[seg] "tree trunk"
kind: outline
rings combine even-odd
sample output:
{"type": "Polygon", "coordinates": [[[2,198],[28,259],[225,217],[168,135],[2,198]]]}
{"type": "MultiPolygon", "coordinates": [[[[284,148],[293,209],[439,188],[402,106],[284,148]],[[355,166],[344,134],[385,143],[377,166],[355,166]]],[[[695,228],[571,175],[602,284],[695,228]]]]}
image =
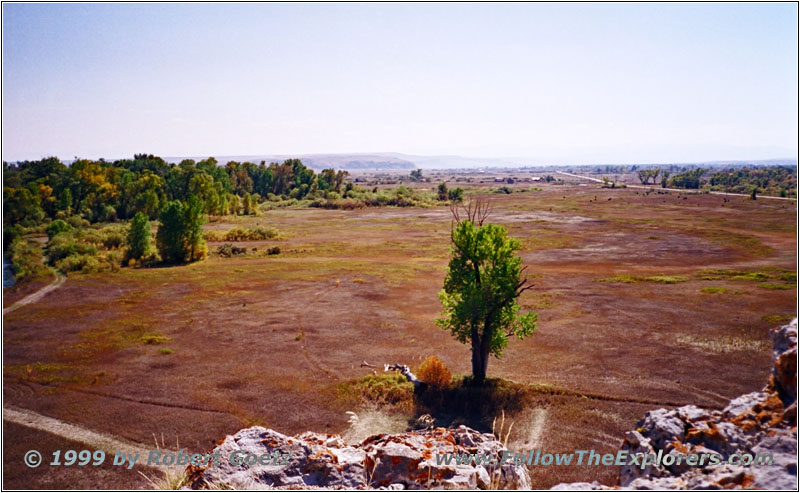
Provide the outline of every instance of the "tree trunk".
{"type": "Polygon", "coordinates": [[[481,384],[485,381],[488,364],[488,352],[484,352],[482,346],[481,341],[473,341],[472,358],[472,367],[473,381],[476,383],[481,384]]]}

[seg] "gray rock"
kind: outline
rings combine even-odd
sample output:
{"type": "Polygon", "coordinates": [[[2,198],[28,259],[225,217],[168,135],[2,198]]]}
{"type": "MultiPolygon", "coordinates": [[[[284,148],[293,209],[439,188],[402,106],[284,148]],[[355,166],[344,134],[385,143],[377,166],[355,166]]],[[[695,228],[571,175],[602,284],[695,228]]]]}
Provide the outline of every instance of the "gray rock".
{"type": "Polygon", "coordinates": [[[746,394],[731,400],[722,412],[705,410],[694,406],[684,406],[674,410],[658,409],[648,412],[637,424],[637,431],[626,432],[622,448],[630,453],[644,454],[688,452],[698,454],[720,453],[726,460],[734,454],[771,454],[773,464],[751,465],[721,464],[700,466],[674,465],[667,467],[646,466],[644,470],[636,466],[621,466],[617,486],[607,486],[596,483],[567,483],[554,486],[555,490],[650,489],[666,490],[677,489],[738,489],[797,490],[797,377],[796,373],[797,345],[797,318],[792,323],[772,332],[774,347],[773,356],[774,364],[771,381],[763,391],[746,394]],[[777,394],[783,402],[785,410],[775,405],[777,394]]]}
{"type": "Polygon", "coordinates": [[[651,440],[652,447],[657,450],[664,449],[667,444],[676,440],[683,441],[685,430],[685,425],[683,421],[679,416],[677,410],[668,410],[662,408],[646,412],[644,418],[637,423],[637,428],[643,428],[645,431],[641,434],[651,440]]]}
{"type": "MultiPolygon", "coordinates": [[[[648,464],[643,468],[639,465],[635,464],[631,465],[626,464],[620,467],[619,482],[619,486],[627,486],[632,482],[642,477],[660,476],[662,471],[653,464],[648,464]]],[[[626,451],[630,454],[655,454],[655,451],[651,444],[651,440],[645,437],[637,431],[630,431],[626,433],[621,449],[626,451]]]]}
{"type": "Polygon", "coordinates": [[[562,491],[582,491],[603,490],[607,490],[614,489],[595,481],[591,483],[586,482],[566,483],[562,483],[555,486],[551,488],[551,490],[562,491]]]}
{"type": "Polygon", "coordinates": [[[757,404],[764,402],[768,398],[768,394],[764,392],[754,392],[742,395],[731,400],[727,406],[721,411],[726,418],[733,418],[751,410],[757,404]]]}
{"type": "Polygon", "coordinates": [[[442,428],[390,435],[374,435],[358,445],[348,445],[338,436],[308,432],[292,437],[261,427],[252,427],[227,437],[212,451],[222,458],[219,464],[210,464],[205,467],[189,467],[187,471],[193,488],[214,485],[240,489],[414,489],[529,489],[531,482],[525,465],[456,464],[454,459],[450,464],[437,464],[438,453],[492,453],[501,452],[504,446],[491,435],[482,434],[465,426],[453,431],[442,428]],[[238,450],[238,456],[251,453],[254,457],[288,454],[286,460],[279,463],[270,460],[266,463],[232,464],[228,460],[238,450]]]}
{"type": "Polygon", "coordinates": [[[694,405],[687,405],[676,409],[675,411],[678,417],[686,423],[693,423],[697,421],[708,419],[713,416],[712,412],[708,410],[700,408],[694,405]]]}

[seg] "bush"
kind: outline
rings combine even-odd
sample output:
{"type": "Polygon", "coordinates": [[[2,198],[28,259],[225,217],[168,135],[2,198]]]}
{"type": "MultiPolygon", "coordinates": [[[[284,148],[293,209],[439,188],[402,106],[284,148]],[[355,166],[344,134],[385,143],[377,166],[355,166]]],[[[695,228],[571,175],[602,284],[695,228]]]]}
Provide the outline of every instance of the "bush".
{"type": "Polygon", "coordinates": [[[121,251],[109,251],[98,254],[73,254],[54,263],[58,269],[65,273],[72,272],[92,273],[107,272],[117,272],[121,265],[123,255],[121,251]]]}
{"type": "Polygon", "coordinates": [[[454,189],[449,190],[447,194],[447,199],[453,202],[460,203],[463,201],[464,191],[462,188],[459,187],[454,189]]]}
{"type": "Polygon", "coordinates": [[[204,232],[204,238],[208,241],[226,241],[230,242],[237,241],[255,241],[279,238],[280,234],[278,230],[272,227],[257,226],[248,228],[236,227],[224,233],[218,231],[210,230],[204,232]]]}
{"type": "Polygon", "coordinates": [[[246,254],[247,250],[246,248],[233,246],[233,245],[229,243],[225,243],[217,248],[217,255],[228,258],[234,255],[239,255],[246,254]]]}
{"type": "Polygon", "coordinates": [[[38,243],[26,241],[23,239],[19,238],[11,243],[9,251],[13,271],[16,279],[22,279],[30,276],[46,274],[48,269],[42,264],[42,253],[41,248],[38,243]]]}
{"type": "Polygon", "coordinates": [[[57,234],[63,232],[67,232],[72,230],[74,228],[72,226],[63,220],[58,219],[53,221],[46,227],[45,231],[50,239],[57,234]]]}
{"type": "Polygon", "coordinates": [[[424,382],[434,387],[448,387],[452,381],[452,377],[451,373],[440,359],[435,356],[431,355],[424,360],[420,365],[417,371],[417,377],[424,382]]]}
{"type": "Polygon", "coordinates": [[[90,245],[76,240],[73,232],[61,232],[51,238],[46,247],[49,263],[56,264],[58,261],[74,255],[93,255],[97,253],[97,249],[90,245]]]}
{"type": "Polygon", "coordinates": [[[268,255],[275,255],[280,254],[280,247],[276,246],[275,246],[268,249],[267,252],[268,255]]]}
{"type": "Polygon", "coordinates": [[[271,227],[255,226],[256,227],[244,228],[237,227],[232,229],[225,234],[225,241],[254,241],[270,239],[278,237],[279,233],[277,229],[271,227]]]}
{"type": "Polygon", "coordinates": [[[20,225],[16,224],[15,225],[9,226],[4,227],[3,232],[3,243],[4,241],[3,250],[4,252],[8,251],[13,242],[20,238],[23,233],[23,229],[20,225]]]}
{"type": "Polygon", "coordinates": [[[94,245],[101,246],[107,249],[118,248],[124,245],[126,240],[126,232],[124,227],[120,226],[110,226],[105,228],[99,229],[88,228],[77,231],[75,237],[82,241],[94,245]]]}
{"type": "Polygon", "coordinates": [[[90,222],[84,219],[78,215],[73,215],[66,219],[66,222],[71,226],[76,229],[85,228],[89,226],[90,222]]]}

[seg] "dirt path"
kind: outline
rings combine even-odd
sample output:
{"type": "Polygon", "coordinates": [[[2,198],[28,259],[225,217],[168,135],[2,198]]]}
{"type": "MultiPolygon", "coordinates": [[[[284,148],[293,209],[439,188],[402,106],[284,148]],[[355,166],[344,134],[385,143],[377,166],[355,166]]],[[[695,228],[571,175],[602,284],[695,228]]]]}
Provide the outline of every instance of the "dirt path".
{"type": "MultiPolygon", "coordinates": [[[[658,186],[653,186],[626,184],[627,188],[643,189],[654,190],[671,191],[683,193],[694,193],[698,194],[703,192],[694,190],[684,189],[663,188],[658,186]]],[[[603,183],[603,181],[596,178],[578,175],[566,172],[556,171],[556,173],[580,179],[588,180],[594,182],[603,183]]],[[[749,194],[732,193],[716,191],[709,191],[708,193],[715,195],[749,197],[749,194]]],[[[770,196],[764,195],[758,195],[757,199],[762,199],[787,200],[796,201],[796,198],[770,196]]]]}
{"type": "MultiPolygon", "coordinates": [[[[146,463],[149,452],[156,449],[155,441],[150,449],[144,447],[140,444],[124,441],[109,435],[100,433],[78,426],[63,422],[57,419],[41,415],[32,411],[17,408],[3,407],[3,420],[23,426],[50,433],[69,440],[81,442],[94,449],[104,450],[108,454],[114,454],[116,450],[126,454],[140,454],[137,463],[142,464],[146,463]]],[[[162,453],[173,453],[175,452],[160,448],[162,453]]],[[[148,466],[166,468],[168,466],[148,466]]]]}
{"type": "Polygon", "coordinates": [[[298,318],[298,325],[299,335],[301,339],[301,351],[304,358],[312,369],[325,374],[328,378],[336,379],[336,374],[332,371],[321,364],[318,358],[312,356],[308,349],[308,340],[304,325],[304,317],[310,307],[322,300],[332,291],[339,287],[340,283],[337,279],[332,287],[323,289],[313,296],[314,301],[306,305],[305,309],[301,313],[298,318]]]}
{"type": "Polygon", "coordinates": [[[66,281],[66,277],[62,274],[58,272],[55,272],[55,278],[53,282],[46,286],[18,301],[10,306],[3,309],[3,316],[21,307],[38,301],[50,292],[58,288],[66,281]]]}

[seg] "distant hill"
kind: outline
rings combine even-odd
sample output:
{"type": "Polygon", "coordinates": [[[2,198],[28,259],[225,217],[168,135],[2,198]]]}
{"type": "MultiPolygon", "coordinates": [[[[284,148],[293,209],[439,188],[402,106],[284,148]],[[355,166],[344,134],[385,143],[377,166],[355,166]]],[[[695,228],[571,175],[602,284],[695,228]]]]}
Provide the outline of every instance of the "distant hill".
{"type": "MultiPolygon", "coordinates": [[[[797,167],[797,160],[793,158],[746,160],[730,160],[664,163],[628,163],[624,164],[599,162],[591,164],[548,163],[542,160],[522,158],[481,158],[452,155],[437,155],[433,156],[417,155],[390,152],[378,153],[346,153],[282,155],[274,154],[214,156],[221,165],[231,161],[260,163],[281,162],[287,159],[300,158],[304,164],[317,171],[328,168],[356,171],[404,171],[418,168],[425,169],[463,169],[502,168],[511,169],[529,167],[552,169],[568,167],[585,169],[603,166],[626,166],[651,167],[690,166],[710,168],[767,166],[782,166],[797,167]]],[[[178,163],[184,159],[204,160],[210,156],[163,157],[167,162],[178,163]]],[[[71,164],[72,160],[62,160],[67,164],[71,164]]]]}
{"type": "MultiPolygon", "coordinates": [[[[288,155],[264,155],[214,156],[221,165],[231,161],[260,163],[262,161],[269,162],[281,162],[287,159],[298,158],[307,166],[316,170],[328,168],[347,170],[405,170],[414,169],[418,167],[414,162],[385,154],[310,154],[288,155]]],[[[179,162],[184,159],[193,159],[197,160],[206,159],[207,155],[202,157],[169,157],[164,159],[169,162],[179,162]]]]}

